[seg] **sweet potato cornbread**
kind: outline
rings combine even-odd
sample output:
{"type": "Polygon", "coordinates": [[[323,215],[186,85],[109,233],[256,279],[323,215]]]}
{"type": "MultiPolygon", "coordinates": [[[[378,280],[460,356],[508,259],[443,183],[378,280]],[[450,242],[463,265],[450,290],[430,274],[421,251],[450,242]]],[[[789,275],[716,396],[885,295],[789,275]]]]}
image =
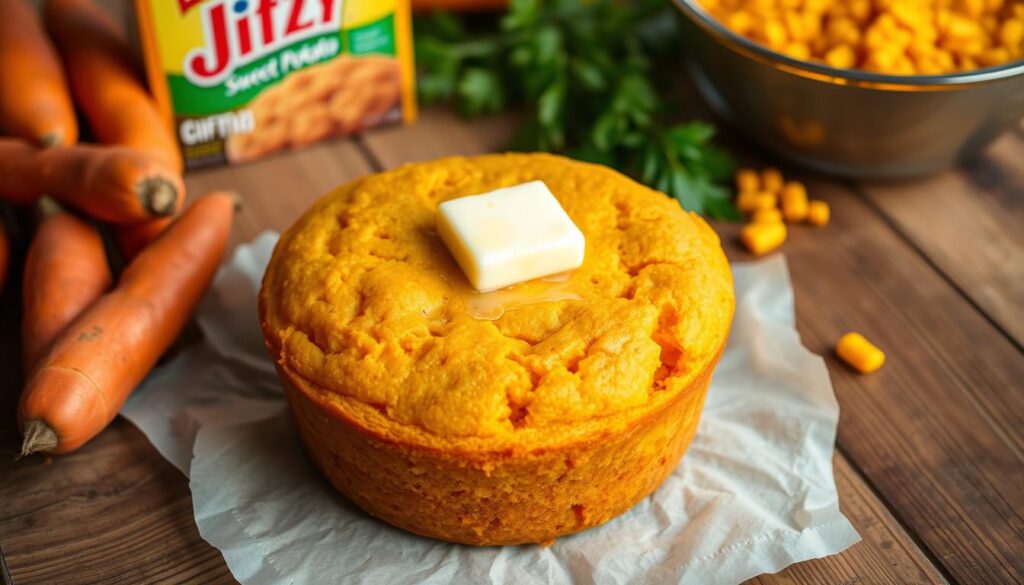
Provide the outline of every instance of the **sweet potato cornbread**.
{"type": "Polygon", "coordinates": [[[543,154],[512,154],[450,159],[411,165],[348,183],[320,200],[281,237],[264,279],[259,303],[265,340],[280,375],[301,436],[314,461],[333,485],[367,512],[394,525],[422,535],[479,545],[545,542],[602,523],[622,513],[656,488],[675,466],[694,434],[713,368],[726,341],[734,304],[730,270],[715,233],[697,216],[683,212],[676,202],[606,168],[543,154]],[[485,319],[473,309],[481,301],[435,231],[438,202],[541,179],[587,238],[584,264],[565,279],[527,283],[486,295],[501,295],[498,308],[485,319]]]}

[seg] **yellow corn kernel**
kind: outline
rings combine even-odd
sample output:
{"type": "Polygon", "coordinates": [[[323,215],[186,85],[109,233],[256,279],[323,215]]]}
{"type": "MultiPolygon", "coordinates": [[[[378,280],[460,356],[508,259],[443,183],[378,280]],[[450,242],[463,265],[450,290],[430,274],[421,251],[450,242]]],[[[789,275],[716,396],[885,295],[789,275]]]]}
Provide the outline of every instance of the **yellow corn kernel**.
{"type": "Polygon", "coordinates": [[[794,181],[789,181],[783,188],[781,195],[781,200],[782,214],[787,222],[800,222],[806,219],[808,211],[808,197],[806,189],[802,183],[794,181]]]}
{"type": "Polygon", "coordinates": [[[726,20],[726,24],[730,29],[739,34],[744,35],[748,34],[753,29],[754,23],[754,18],[750,13],[743,11],[738,11],[731,14],[726,20]]]}
{"type": "Polygon", "coordinates": [[[811,56],[811,50],[807,44],[799,42],[789,42],[783,50],[782,52],[795,59],[802,60],[808,60],[811,56]]]}
{"type": "Polygon", "coordinates": [[[770,47],[777,48],[781,48],[786,44],[788,36],[784,24],[778,20],[766,20],[764,24],[763,35],[765,41],[770,47]]]}
{"type": "Polygon", "coordinates": [[[741,191],[736,200],[736,206],[739,211],[743,213],[750,213],[756,210],[760,193],[757,191],[741,191]]]}
{"type": "Polygon", "coordinates": [[[760,256],[777,248],[785,241],[787,233],[786,225],[780,222],[772,223],[751,223],[744,226],[740,233],[740,239],[743,244],[752,254],[760,256]]]}
{"type": "Polygon", "coordinates": [[[735,177],[737,189],[739,193],[752,192],[757,192],[760,188],[760,178],[758,172],[753,169],[742,169],[737,172],[735,177]]]}
{"type": "Polygon", "coordinates": [[[981,27],[990,35],[996,34],[1001,24],[998,18],[993,14],[987,14],[980,19],[981,27]]]}
{"type": "Polygon", "coordinates": [[[827,52],[824,57],[825,62],[832,67],[840,69],[847,69],[853,67],[856,61],[856,55],[853,49],[847,45],[838,45],[827,52]]]}
{"type": "Polygon", "coordinates": [[[829,5],[835,3],[828,0],[805,0],[804,6],[805,10],[812,12],[819,13],[824,12],[829,5]]]}
{"type": "Polygon", "coordinates": [[[760,209],[755,211],[751,217],[751,221],[754,223],[778,223],[782,221],[782,213],[776,208],[769,208],[765,209],[760,209]]]}
{"type": "Polygon", "coordinates": [[[953,16],[949,23],[946,33],[949,37],[956,39],[967,39],[975,37],[980,33],[980,29],[977,23],[963,16],[958,14],[953,16]]]}
{"type": "Polygon", "coordinates": [[[856,22],[851,19],[845,18],[838,18],[833,20],[829,21],[826,33],[827,38],[834,43],[848,43],[855,42],[860,36],[856,22]]]}
{"type": "Polygon", "coordinates": [[[781,190],[783,183],[783,178],[781,173],[777,168],[769,167],[762,170],[761,176],[762,190],[772,193],[776,193],[781,190]]]}
{"type": "Polygon", "coordinates": [[[873,10],[871,0],[849,0],[848,3],[849,12],[850,16],[860,23],[865,23],[870,17],[873,10]]]}
{"type": "Polygon", "coordinates": [[[968,17],[975,19],[981,17],[985,10],[985,0],[962,0],[961,2],[963,10],[968,17]]]}
{"type": "Polygon", "coordinates": [[[913,41],[907,49],[908,54],[912,57],[917,58],[927,57],[933,54],[938,50],[936,46],[933,42],[927,42],[919,38],[913,41]]]}
{"type": "Polygon", "coordinates": [[[885,361],[885,353],[870,342],[861,334],[851,331],[840,338],[835,349],[837,355],[846,363],[862,374],[869,374],[881,368],[885,361]]]}
{"type": "Polygon", "coordinates": [[[804,37],[804,40],[817,38],[821,34],[823,22],[819,14],[808,11],[804,11],[802,19],[803,21],[801,26],[804,37]]]}
{"type": "Polygon", "coordinates": [[[945,73],[945,70],[937,63],[935,59],[924,57],[915,60],[915,65],[919,74],[924,75],[937,75],[945,73]]]}
{"type": "Polygon", "coordinates": [[[753,210],[772,209],[777,207],[778,201],[778,197],[775,193],[763,191],[758,193],[754,202],[754,206],[753,210]]]}
{"type": "Polygon", "coordinates": [[[995,47],[988,50],[979,55],[977,59],[980,64],[987,67],[1001,64],[1011,60],[1011,56],[1009,50],[1004,47],[995,47]]]}
{"type": "Polygon", "coordinates": [[[830,207],[826,202],[818,200],[812,200],[808,203],[806,219],[812,225],[819,227],[827,225],[830,219],[830,207]]]}
{"type": "Polygon", "coordinates": [[[793,41],[805,41],[808,37],[806,33],[804,24],[805,20],[799,11],[789,10],[783,14],[785,24],[789,37],[793,41]]]}
{"type": "Polygon", "coordinates": [[[958,68],[963,71],[970,71],[974,70],[978,68],[978,64],[973,58],[969,57],[962,57],[962,56],[958,58],[958,68]]]}
{"type": "Polygon", "coordinates": [[[999,34],[999,40],[1004,47],[1011,48],[1019,47],[1024,41],[1024,20],[1014,19],[1007,19],[1001,26],[999,34]]]}
{"type": "Polygon", "coordinates": [[[944,71],[952,71],[956,65],[952,54],[945,50],[941,49],[938,49],[934,55],[935,63],[944,71]]]}
{"type": "Polygon", "coordinates": [[[864,46],[873,51],[880,51],[887,48],[888,38],[884,31],[877,27],[870,27],[863,36],[864,46]]]}

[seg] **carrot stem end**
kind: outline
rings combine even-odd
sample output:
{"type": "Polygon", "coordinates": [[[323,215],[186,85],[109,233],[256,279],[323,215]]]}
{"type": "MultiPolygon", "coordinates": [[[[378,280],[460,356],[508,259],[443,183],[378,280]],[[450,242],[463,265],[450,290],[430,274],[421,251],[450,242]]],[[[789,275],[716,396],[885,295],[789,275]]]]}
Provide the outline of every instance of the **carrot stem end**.
{"type": "Polygon", "coordinates": [[[177,209],[178,195],[177,187],[162,178],[150,178],[142,182],[138,188],[138,195],[143,206],[151,215],[160,217],[174,214],[177,209]]]}

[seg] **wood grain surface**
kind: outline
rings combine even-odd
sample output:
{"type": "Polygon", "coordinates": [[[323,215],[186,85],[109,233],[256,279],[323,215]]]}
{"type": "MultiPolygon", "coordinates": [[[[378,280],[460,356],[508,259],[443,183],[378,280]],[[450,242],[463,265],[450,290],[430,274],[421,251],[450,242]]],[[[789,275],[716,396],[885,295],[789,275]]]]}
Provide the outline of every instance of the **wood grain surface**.
{"type": "MultiPolygon", "coordinates": [[[[831,203],[834,221],[826,228],[794,227],[784,249],[796,292],[798,327],[805,345],[826,358],[841,408],[835,471],[841,506],[864,540],[838,555],[793,565],[778,574],[756,577],[755,583],[1024,583],[1024,120],[975,163],[922,180],[883,184],[843,182],[799,173],[781,165],[788,175],[805,179],[812,194],[831,203]],[[856,376],[830,354],[835,340],[847,330],[859,330],[887,351],[887,366],[872,376],[856,376]]],[[[11,278],[0,298],[0,543],[14,583],[233,583],[220,552],[201,539],[194,522],[187,479],[160,456],[137,429],[121,419],[79,452],[62,458],[13,460],[18,438],[13,415],[22,383],[17,342],[19,269],[27,233],[17,240],[11,278]]],[[[357,140],[332,142],[250,164],[191,173],[186,181],[191,196],[223,187],[240,191],[245,201],[231,242],[244,243],[265,229],[284,229],[322,193],[345,181],[411,161],[502,150],[519,124],[513,116],[466,122],[445,111],[428,109],[418,125],[377,130],[357,140]]],[[[737,225],[715,223],[731,260],[750,259],[736,243],[737,225]]],[[[775,163],[728,134],[725,139],[748,164],[775,163]]],[[[126,3],[110,0],[106,3],[123,13],[126,3]]]]}

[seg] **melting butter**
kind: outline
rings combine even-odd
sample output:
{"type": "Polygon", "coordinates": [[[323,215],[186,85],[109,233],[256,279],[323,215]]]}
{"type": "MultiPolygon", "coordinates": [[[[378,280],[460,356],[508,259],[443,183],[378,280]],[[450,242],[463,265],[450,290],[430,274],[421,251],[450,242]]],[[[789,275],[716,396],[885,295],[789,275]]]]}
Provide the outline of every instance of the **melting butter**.
{"type": "Polygon", "coordinates": [[[570,272],[564,272],[546,277],[532,280],[504,288],[482,293],[468,287],[460,288],[458,292],[465,304],[468,314],[476,320],[497,320],[507,311],[533,304],[571,300],[580,300],[581,296],[576,291],[570,278],[570,272]]]}

